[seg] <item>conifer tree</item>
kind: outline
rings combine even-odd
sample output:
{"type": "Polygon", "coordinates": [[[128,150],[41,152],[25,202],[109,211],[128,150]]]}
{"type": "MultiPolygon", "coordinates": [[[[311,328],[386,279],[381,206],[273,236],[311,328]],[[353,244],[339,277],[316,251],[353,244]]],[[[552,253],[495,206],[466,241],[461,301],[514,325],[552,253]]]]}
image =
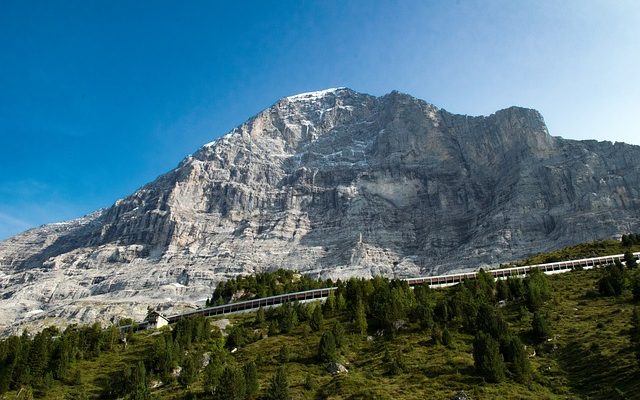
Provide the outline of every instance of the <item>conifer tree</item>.
{"type": "Polygon", "coordinates": [[[259,384],[257,374],[257,369],[255,361],[248,361],[243,367],[244,376],[245,380],[246,392],[246,399],[253,399],[257,396],[259,389],[259,384]]]}
{"type": "Polygon", "coordinates": [[[488,382],[499,383],[505,379],[505,366],[499,348],[499,343],[484,332],[480,332],[474,337],[473,348],[474,364],[477,372],[485,378],[488,382]]]}
{"type": "Polygon", "coordinates": [[[336,299],[334,291],[330,291],[326,300],[324,304],[323,305],[323,309],[324,315],[328,316],[332,315],[336,308],[336,299]]]}
{"type": "Polygon", "coordinates": [[[209,364],[205,367],[204,372],[203,384],[205,392],[210,395],[214,394],[220,382],[224,369],[220,357],[216,353],[212,353],[210,359],[209,364]]]}
{"type": "Polygon", "coordinates": [[[354,325],[357,333],[361,335],[366,335],[368,327],[367,319],[365,310],[363,302],[359,300],[355,308],[355,312],[354,325]]]}
{"type": "Polygon", "coordinates": [[[446,326],[445,326],[442,332],[442,343],[444,346],[451,347],[452,345],[452,337],[449,331],[446,326]]]}
{"type": "Polygon", "coordinates": [[[178,380],[181,385],[186,388],[190,386],[196,379],[197,375],[197,367],[193,355],[189,355],[184,358],[183,364],[182,362],[182,368],[178,380]]]}
{"type": "Polygon", "coordinates": [[[218,396],[218,400],[244,400],[246,395],[246,390],[245,379],[242,371],[238,368],[229,366],[224,369],[217,390],[218,396]]]}
{"type": "Polygon", "coordinates": [[[532,269],[524,279],[524,293],[528,308],[532,311],[538,310],[546,300],[550,299],[551,292],[547,277],[543,272],[538,269],[532,269]]]}
{"type": "Polygon", "coordinates": [[[267,396],[268,400],[289,400],[289,385],[286,373],[284,366],[280,366],[277,370],[271,382],[267,396]]]}
{"type": "Polygon", "coordinates": [[[598,281],[598,290],[601,295],[606,296],[617,296],[621,295],[625,285],[625,272],[621,263],[617,262],[618,263],[607,265],[604,269],[601,277],[598,281]]]}
{"type": "Polygon", "coordinates": [[[126,398],[129,400],[147,400],[151,398],[148,386],[146,372],[144,364],[142,361],[139,361],[131,376],[130,388],[130,392],[126,398]]]}
{"type": "Polygon", "coordinates": [[[316,305],[316,306],[313,311],[310,323],[311,328],[315,331],[319,331],[322,327],[323,321],[324,319],[321,307],[316,305]]]}
{"type": "Polygon", "coordinates": [[[290,333],[293,328],[298,325],[298,318],[297,313],[294,307],[289,303],[284,303],[280,308],[280,328],[281,332],[286,333],[290,333]]]}
{"type": "Polygon", "coordinates": [[[546,319],[542,313],[536,312],[533,317],[532,322],[532,334],[535,340],[539,342],[543,341],[550,336],[550,328],[548,323],[546,319]]]}
{"type": "Polygon", "coordinates": [[[334,334],[330,331],[325,331],[322,336],[319,344],[318,353],[318,359],[322,362],[332,362],[336,360],[336,344],[334,334]]]}
{"type": "Polygon", "coordinates": [[[336,321],[333,326],[332,332],[334,336],[336,344],[336,348],[341,348],[344,342],[345,330],[341,323],[338,321],[336,321]]]}
{"type": "Polygon", "coordinates": [[[509,289],[508,285],[506,281],[502,279],[498,279],[496,283],[496,300],[501,301],[505,301],[509,299],[509,289]]]}
{"type": "Polygon", "coordinates": [[[259,307],[258,312],[257,310],[255,321],[255,325],[260,327],[265,323],[266,319],[265,312],[263,307],[259,307]]]}
{"type": "Polygon", "coordinates": [[[347,304],[344,296],[342,293],[338,293],[336,300],[336,306],[337,310],[341,312],[347,309],[347,304]]]}
{"type": "Polygon", "coordinates": [[[290,353],[289,348],[285,342],[280,348],[278,357],[278,361],[282,364],[286,364],[290,359],[290,353]]]}
{"type": "Polygon", "coordinates": [[[514,375],[515,380],[519,382],[524,384],[528,384],[531,380],[532,376],[532,369],[530,364],[529,359],[520,340],[514,337],[510,344],[513,355],[511,366],[511,370],[514,375]]]}
{"type": "Polygon", "coordinates": [[[524,295],[524,290],[523,279],[516,277],[508,277],[506,282],[509,289],[509,298],[514,300],[522,298],[524,295]]]}
{"type": "Polygon", "coordinates": [[[631,250],[627,250],[624,254],[624,259],[625,263],[628,268],[635,268],[637,265],[637,261],[635,256],[631,250]]]}
{"type": "Polygon", "coordinates": [[[476,278],[474,282],[477,289],[475,293],[477,297],[489,302],[493,302],[495,298],[494,291],[496,287],[496,283],[494,277],[481,268],[478,272],[476,278]]]}

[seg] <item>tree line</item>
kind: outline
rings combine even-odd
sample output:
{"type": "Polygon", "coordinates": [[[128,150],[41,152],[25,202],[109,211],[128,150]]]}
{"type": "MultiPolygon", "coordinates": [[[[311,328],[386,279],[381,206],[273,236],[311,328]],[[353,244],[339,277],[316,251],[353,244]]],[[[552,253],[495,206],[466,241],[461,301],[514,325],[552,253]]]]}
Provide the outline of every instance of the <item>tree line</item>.
{"type": "Polygon", "coordinates": [[[275,271],[259,273],[254,275],[246,275],[240,276],[218,283],[211,297],[206,302],[206,306],[212,306],[226,304],[232,301],[254,299],[294,292],[329,287],[333,286],[332,280],[317,280],[290,270],[279,269],[275,271]]]}

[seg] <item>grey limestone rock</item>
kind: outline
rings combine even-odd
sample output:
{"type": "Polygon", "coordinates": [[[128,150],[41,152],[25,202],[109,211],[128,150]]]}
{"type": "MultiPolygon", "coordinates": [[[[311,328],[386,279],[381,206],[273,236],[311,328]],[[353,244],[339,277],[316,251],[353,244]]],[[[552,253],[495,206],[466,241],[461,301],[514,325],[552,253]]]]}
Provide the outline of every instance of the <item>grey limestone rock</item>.
{"type": "Polygon", "coordinates": [[[453,114],[398,91],[378,98],[341,88],[287,97],[183,160],[176,168],[106,209],[73,221],[36,228],[0,242],[0,329],[11,332],[33,324],[106,321],[121,317],[143,318],[148,305],[159,306],[168,314],[202,304],[219,281],[235,276],[280,268],[294,269],[313,276],[337,278],[379,275],[402,277],[445,273],[501,263],[567,245],[638,230],[640,226],[640,147],[619,143],[567,140],[549,135],[542,116],[535,110],[513,107],[480,117],[453,114]]]}

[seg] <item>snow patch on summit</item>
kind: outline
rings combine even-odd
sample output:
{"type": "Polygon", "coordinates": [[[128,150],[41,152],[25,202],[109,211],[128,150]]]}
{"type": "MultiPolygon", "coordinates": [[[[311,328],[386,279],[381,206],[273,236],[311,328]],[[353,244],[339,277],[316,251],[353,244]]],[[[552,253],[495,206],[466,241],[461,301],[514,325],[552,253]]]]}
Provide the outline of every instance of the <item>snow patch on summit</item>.
{"type": "Polygon", "coordinates": [[[346,88],[344,87],[338,87],[336,88],[331,88],[319,91],[309,92],[299,94],[291,96],[286,97],[287,100],[294,101],[306,101],[317,100],[322,98],[329,94],[334,93],[339,90],[346,88]]]}

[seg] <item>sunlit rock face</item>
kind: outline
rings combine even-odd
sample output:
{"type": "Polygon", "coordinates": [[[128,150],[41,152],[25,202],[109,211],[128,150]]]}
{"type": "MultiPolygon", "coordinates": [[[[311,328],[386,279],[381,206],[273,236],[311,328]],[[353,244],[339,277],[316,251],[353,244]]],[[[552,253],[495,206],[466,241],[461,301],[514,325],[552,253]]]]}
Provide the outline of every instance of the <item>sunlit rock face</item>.
{"type": "Polygon", "coordinates": [[[188,157],[174,169],[111,207],[74,221],[40,227],[0,242],[0,329],[7,331],[35,324],[104,321],[117,317],[143,318],[148,305],[161,306],[170,314],[204,301],[218,281],[229,277],[280,268],[295,269],[314,276],[338,278],[379,275],[402,277],[433,274],[497,264],[566,245],[640,230],[640,147],[617,143],[567,140],[550,136],[541,115],[535,110],[513,107],[485,117],[458,116],[405,94],[394,92],[379,98],[342,88],[287,97],[188,157]]]}

